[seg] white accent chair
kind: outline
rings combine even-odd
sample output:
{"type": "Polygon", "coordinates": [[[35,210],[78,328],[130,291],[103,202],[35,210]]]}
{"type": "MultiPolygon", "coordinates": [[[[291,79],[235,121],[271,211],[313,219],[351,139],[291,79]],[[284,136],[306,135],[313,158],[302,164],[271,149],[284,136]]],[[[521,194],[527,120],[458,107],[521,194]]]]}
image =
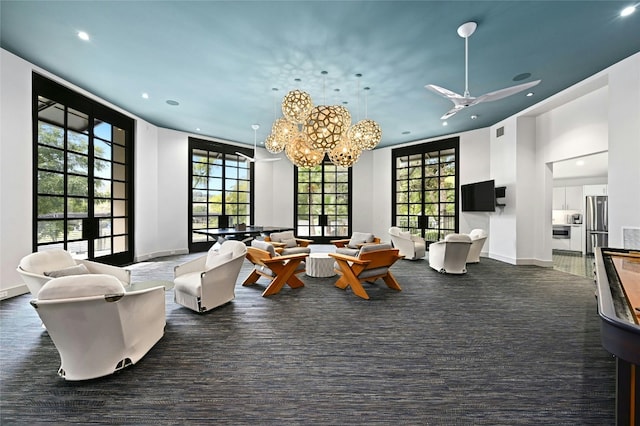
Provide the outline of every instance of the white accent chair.
{"type": "Polygon", "coordinates": [[[131,272],[123,268],[83,259],[74,259],[69,252],[58,248],[32,253],[22,258],[17,269],[23,280],[34,297],[38,297],[38,293],[45,283],[54,278],[71,275],[94,274],[105,274],[114,276],[125,286],[129,286],[131,281],[131,272]]]}
{"type": "Polygon", "coordinates": [[[41,319],[60,356],[61,362],[58,374],[65,379],[71,381],[91,379],[109,375],[123,368],[137,363],[164,335],[165,319],[165,290],[163,286],[136,291],[128,292],[119,280],[111,275],[96,274],[63,277],[51,279],[40,289],[38,297],[30,302],[41,319]]]}
{"type": "Polygon", "coordinates": [[[480,255],[483,247],[488,236],[485,230],[481,229],[474,229],[468,234],[471,239],[471,246],[467,258],[467,263],[479,263],[480,259],[480,255]]]}
{"type": "Polygon", "coordinates": [[[429,245],[429,266],[441,273],[456,274],[463,274],[467,272],[466,267],[466,261],[471,245],[471,238],[465,234],[449,234],[441,241],[435,242],[429,245]]]}
{"type": "Polygon", "coordinates": [[[174,301],[181,305],[199,313],[208,311],[229,302],[235,298],[235,286],[246,255],[246,245],[239,241],[227,240],[216,250],[213,246],[208,253],[174,268],[174,301]]]}
{"type": "Polygon", "coordinates": [[[403,259],[413,260],[420,259],[424,257],[426,253],[426,243],[424,239],[418,236],[411,235],[410,231],[403,231],[398,227],[393,227],[389,228],[389,233],[391,241],[394,247],[399,249],[399,254],[405,258],[403,259]]]}

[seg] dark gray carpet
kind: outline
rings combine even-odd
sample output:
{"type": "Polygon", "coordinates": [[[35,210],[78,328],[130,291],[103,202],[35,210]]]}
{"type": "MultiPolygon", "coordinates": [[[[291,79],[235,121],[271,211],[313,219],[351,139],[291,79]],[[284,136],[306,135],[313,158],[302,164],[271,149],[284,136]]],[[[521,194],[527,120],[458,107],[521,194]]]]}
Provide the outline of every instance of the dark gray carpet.
{"type": "MultiPolygon", "coordinates": [[[[426,261],[401,261],[392,268],[404,290],[395,293],[381,282],[366,287],[372,299],[367,302],[333,286],[334,279],[302,277],[307,286],[294,290],[287,287],[279,294],[266,299],[260,296],[265,286],[237,287],[235,301],[201,316],[173,303],[172,291],[167,292],[167,323],[165,336],[139,363],[112,376],[85,382],[67,382],[57,376],[59,356],[25,295],[1,302],[1,424],[24,424],[293,424],[554,425],[614,425],[615,364],[613,358],[601,347],[593,281],[546,268],[509,265],[484,258],[480,264],[469,266],[466,276],[444,276],[429,268],[426,261]]],[[[173,266],[194,255],[188,254],[133,266],[134,281],[172,278],[173,266]]],[[[246,261],[238,282],[250,273],[246,261]]]]}

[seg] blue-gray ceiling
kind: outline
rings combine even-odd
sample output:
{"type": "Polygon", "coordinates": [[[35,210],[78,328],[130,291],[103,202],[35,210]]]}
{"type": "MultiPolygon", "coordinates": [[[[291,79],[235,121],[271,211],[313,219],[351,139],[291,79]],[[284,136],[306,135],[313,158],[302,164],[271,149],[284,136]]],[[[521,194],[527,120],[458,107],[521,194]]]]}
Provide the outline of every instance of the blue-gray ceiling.
{"type": "Polygon", "coordinates": [[[640,47],[640,10],[623,19],[618,13],[633,2],[620,1],[1,1],[1,47],[158,126],[252,145],[253,139],[252,123],[259,123],[258,140],[267,137],[283,96],[295,87],[308,92],[316,104],[346,104],[354,119],[367,117],[379,122],[383,133],[381,147],[492,125],[639,51],[640,47]],[[541,78],[530,98],[523,92],[502,100],[470,107],[449,119],[445,128],[440,117],[453,106],[451,102],[424,89],[425,84],[435,84],[459,93],[464,91],[464,41],[455,30],[467,20],[479,23],[476,31],[469,39],[469,85],[474,96],[541,78]],[[88,43],[77,37],[78,30],[89,33],[88,43]],[[167,100],[178,101],[178,106],[168,105],[167,100]]]}

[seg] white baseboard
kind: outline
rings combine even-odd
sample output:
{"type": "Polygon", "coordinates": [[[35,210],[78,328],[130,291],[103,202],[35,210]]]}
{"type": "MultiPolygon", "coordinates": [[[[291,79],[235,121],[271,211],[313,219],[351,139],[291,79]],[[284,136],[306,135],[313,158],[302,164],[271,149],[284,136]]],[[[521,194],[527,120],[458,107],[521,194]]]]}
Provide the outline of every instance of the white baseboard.
{"type": "Polygon", "coordinates": [[[1,291],[0,292],[0,300],[3,300],[29,293],[28,287],[26,285],[22,284],[23,285],[19,285],[12,287],[6,288],[1,291]]]}
{"type": "Polygon", "coordinates": [[[176,255],[188,254],[189,253],[188,249],[184,249],[160,251],[139,255],[135,257],[134,262],[140,262],[147,261],[155,258],[176,255]]]}
{"type": "Polygon", "coordinates": [[[508,257],[492,254],[488,256],[486,256],[492,259],[507,263],[514,265],[530,265],[542,267],[553,267],[553,261],[546,261],[538,259],[528,258],[516,258],[508,257]]]}

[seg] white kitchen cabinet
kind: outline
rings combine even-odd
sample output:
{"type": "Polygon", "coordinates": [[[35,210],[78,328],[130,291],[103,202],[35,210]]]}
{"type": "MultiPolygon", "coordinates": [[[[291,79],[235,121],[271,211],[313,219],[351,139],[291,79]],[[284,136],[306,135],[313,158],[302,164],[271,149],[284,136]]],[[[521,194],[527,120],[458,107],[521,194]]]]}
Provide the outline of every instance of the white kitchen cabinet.
{"type": "Polygon", "coordinates": [[[580,186],[571,186],[567,187],[553,187],[553,210],[574,210],[583,211],[583,188],[580,186]]]}
{"type": "Polygon", "coordinates": [[[566,206],[565,210],[576,210],[581,211],[584,209],[583,192],[583,188],[580,186],[571,186],[565,188],[566,192],[565,201],[566,206]]]}
{"type": "Polygon", "coordinates": [[[583,226],[571,226],[570,245],[570,250],[582,252],[582,242],[583,226]]]}
{"type": "Polygon", "coordinates": [[[607,184],[600,184],[598,185],[585,185],[583,188],[584,196],[596,196],[607,195],[607,184]]]}
{"type": "Polygon", "coordinates": [[[553,190],[553,198],[552,209],[555,210],[564,210],[564,207],[566,192],[564,187],[554,187],[553,190]]]}
{"type": "Polygon", "coordinates": [[[552,249],[557,250],[563,250],[567,251],[571,250],[571,240],[569,239],[561,239],[553,238],[552,241],[552,249]]]}

